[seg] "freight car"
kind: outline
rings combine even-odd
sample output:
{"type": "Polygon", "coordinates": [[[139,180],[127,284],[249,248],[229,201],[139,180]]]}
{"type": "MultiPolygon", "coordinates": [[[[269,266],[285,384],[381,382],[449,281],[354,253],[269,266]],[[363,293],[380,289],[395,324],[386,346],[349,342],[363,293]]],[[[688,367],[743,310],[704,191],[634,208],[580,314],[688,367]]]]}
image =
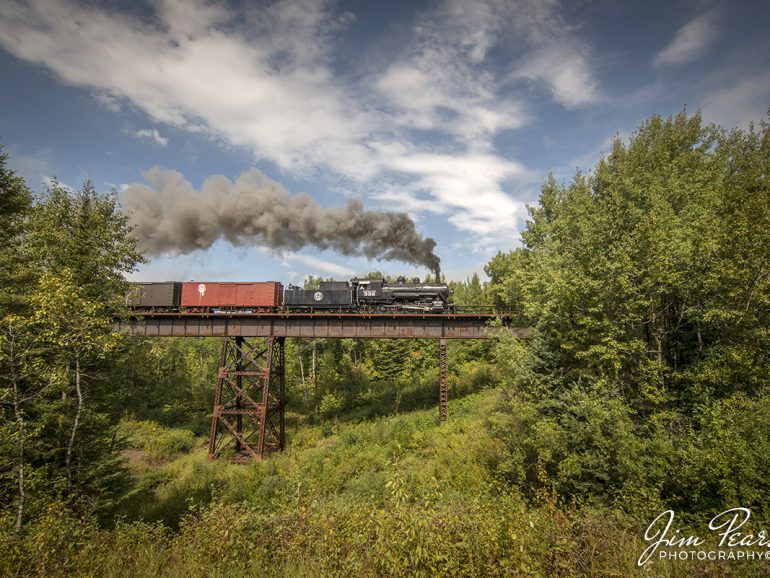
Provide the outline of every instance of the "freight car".
{"type": "Polygon", "coordinates": [[[418,278],[409,283],[401,277],[396,283],[389,283],[382,279],[355,278],[348,281],[335,281],[321,282],[318,289],[305,289],[292,285],[285,287],[279,282],[196,282],[133,283],[126,297],[127,305],[133,309],[147,311],[174,311],[182,313],[216,312],[275,312],[284,311],[405,312],[441,313],[454,311],[454,305],[449,300],[448,285],[440,283],[421,283],[418,278]]]}
{"type": "Polygon", "coordinates": [[[192,312],[212,310],[231,310],[270,311],[280,307],[282,300],[282,284],[275,282],[182,282],[180,305],[181,309],[192,312]]]}
{"type": "Polygon", "coordinates": [[[146,282],[142,283],[131,283],[129,289],[126,294],[126,305],[130,308],[134,309],[164,311],[173,311],[178,310],[180,302],[181,287],[182,283],[178,282],[146,282]]]}

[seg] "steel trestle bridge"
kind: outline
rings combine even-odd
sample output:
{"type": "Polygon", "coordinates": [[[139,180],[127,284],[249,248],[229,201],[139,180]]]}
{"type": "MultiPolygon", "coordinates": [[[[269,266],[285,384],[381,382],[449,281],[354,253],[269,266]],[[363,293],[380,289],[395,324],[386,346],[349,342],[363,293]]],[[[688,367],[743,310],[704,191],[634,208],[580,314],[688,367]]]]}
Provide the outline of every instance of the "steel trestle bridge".
{"type": "Polygon", "coordinates": [[[125,334],[148,337],[222,337],[208,456],[215,460],[225,451],[232,451],[232,459],[240,461],[265,458],[271,451],[282,450],[285,445],[284,409],[285,405],[285,375],[284,348],[285,338],[313,338],[429,339],[438,341],[439,371],[439,420],[443,423],[447,418],[447,339],[487,339],[497,334],[489,323],[497,321],[496,325],[522,339],[529,338],[529,328],[513,326],[515,315],[509,312],[487,311],[436,314],[407,312],[391,313],[314,312],[262,312],[236,311],[196,313],[155,311],[138,313],[115,322],[115,329],[125,334]]]}

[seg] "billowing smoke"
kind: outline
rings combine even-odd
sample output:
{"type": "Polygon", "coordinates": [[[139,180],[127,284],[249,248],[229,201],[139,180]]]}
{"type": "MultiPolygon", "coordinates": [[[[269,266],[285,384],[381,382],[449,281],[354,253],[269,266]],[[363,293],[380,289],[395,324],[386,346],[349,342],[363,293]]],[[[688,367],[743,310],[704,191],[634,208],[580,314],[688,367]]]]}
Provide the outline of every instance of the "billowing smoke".
{"type": "Polygon", "coordinates": [[[435,241],[419,234],[412,219],[405,213],[365,210],[360,200],[350,200],[342,208],[323,208],[304,192],[290,195],[284,188],[255,169],[246,170],[234,183],[220,175],[208,177],[199,192],[178,172],[155,167],[143,174],[149,185],[131,184],[124,193],[123,205],[132,218],[141,247],[151,254],[170,252],[186,253],[199,249],[206,249],[221,237],[234,245],[261,245],[275,249],[296,251],[306,246],[333,250],[345,255],[363,255],[370,259],[391,260],[426,266],[438,275],[440,259],[434,254],[435,241]]]}

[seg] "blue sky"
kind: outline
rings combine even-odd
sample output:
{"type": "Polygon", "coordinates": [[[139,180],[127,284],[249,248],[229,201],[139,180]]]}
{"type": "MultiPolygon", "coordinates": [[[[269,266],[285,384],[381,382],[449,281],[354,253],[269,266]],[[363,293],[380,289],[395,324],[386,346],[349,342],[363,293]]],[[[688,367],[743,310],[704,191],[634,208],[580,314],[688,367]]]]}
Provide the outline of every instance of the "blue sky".
{"type": "MultiPolygon", "coordinates": [[[[626,137],[649,115],[701,110],[706,120],[733,128],[764,117],[770,105],[770,3],[763,1],[538,1],[470,0],[365,2],[361,1],[281,0],[274,2],[204,2],[197,0],[110,1],[81,3],[71,0],[4,0],[0,5],[0,143],[10,155],[10,165],[37,191],[52,177],[77,189],[89,176],[99,190],[131,191],[152,169],[179,172],[196,192],[212,174],[234,180],[254,168],[290,195],[306,192],[323,208],[341,207],[353,197],[373,211],[408,211],[422,235],[434,238],[446,277],[460,279],[479,271],[497,251],[515,247],[527,212],[549,172],[566,182],[577,169],[590,170],[616,134],[626,137]]],[[[235,247],[220,239],[206,250],[157,255],[135,275],[136,279],[278,280],[299,283],[306,274],[344,278],[376,269],[391,274],[427,274],[424,267],[341,255],[312,247],[279,250],[247,244],[235,247]]]]}

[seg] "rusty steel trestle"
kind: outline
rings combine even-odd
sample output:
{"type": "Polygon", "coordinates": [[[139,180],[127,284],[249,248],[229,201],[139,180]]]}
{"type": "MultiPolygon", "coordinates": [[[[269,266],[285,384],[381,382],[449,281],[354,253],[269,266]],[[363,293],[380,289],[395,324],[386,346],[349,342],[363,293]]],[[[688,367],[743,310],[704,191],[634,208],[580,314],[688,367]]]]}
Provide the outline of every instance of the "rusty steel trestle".
{"type": "Polygon", "coordinates": [[[217,459],[225,452],[232,452],[232,458],[237,461],[265,458],[271,451],[282,450],[285,444],[285,424],[284,420],[285,388],[284,338],[263,338],[225,337],[222,342],[220,365],[217,378],[209,447],[209,459],[217,459]]]}
{"type": "Polygon", "coordinates": [[[439,419],[442,424],[447,421],[448,406],[447,361],[447,343],[446,339],[440,339],[439,342],[439,419]]]}
{"type": "MultiPolygon", "coordinates": [[[[285,443],[285,381],[284,338],[258,338],[226,337],[222,339],[209,446],[209,459],[217,459],[228,452],[234,461],[262,460],[271,452],[283,450],[285,443]]],[[[443,425],[448,419],[447,339],[439,339],[439,420],[443,425]]]]}

